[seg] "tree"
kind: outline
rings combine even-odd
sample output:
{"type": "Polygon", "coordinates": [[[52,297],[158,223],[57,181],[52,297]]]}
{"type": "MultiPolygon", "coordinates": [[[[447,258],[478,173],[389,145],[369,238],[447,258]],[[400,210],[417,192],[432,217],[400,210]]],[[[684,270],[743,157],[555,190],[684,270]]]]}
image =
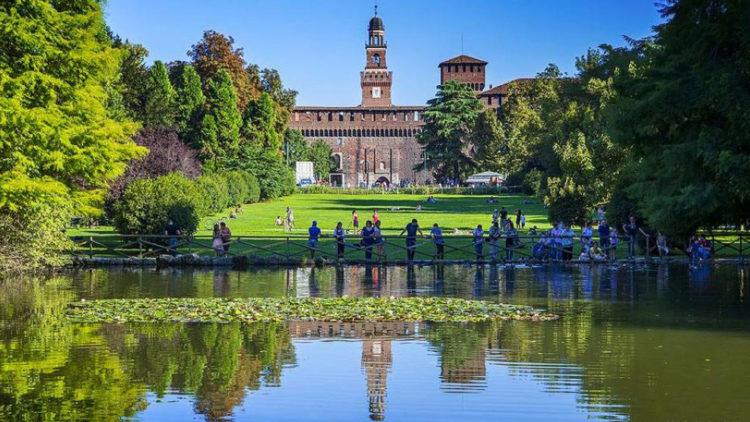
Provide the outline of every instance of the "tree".
{"type": "Polygon", "coordinates": [[[333,152],[330,146],[322,139],[318,139],[311,144],[309,153],[310,159],[313,163],[314,169],[318,180],[327,180],[330,175],[330,171],[335,170],[333,167],[332,156],[333,152]]]}
{"type": "MultiPolygon", "coordinates": [[[[124,52],[113,47],[105,29],[100,2],[93,0],[82,0],[74,2],[25,1],[22,7],[6,2],[0,5],[0,46],[0,125],[0,212],[4,217],[3,221],[22,221],[24,216],[46,207],[60,211],[68,204],[74,213],[93,215],[98,213],[108,183],[122,173],[128,161],[146,153],[129,139],[138,127],[133,121],[115,119],[106,108],[109,98],[108,88],[118,80],[118,71],[124,52]]],[[[61,236],[67,213],[63,213],[51,224],[27,227],[30,232],[38,231],[39,236],[61,236]]],[[[2,236],[0,244],[18,240],[2,236]]],[[[0,233],[8,231],[0,227],[0,233]]]]}
{"type": "Polygon", "coordinates": [[[176,114],[176,125],[181,138],[190,143],[194,142],[198,132],[200,123],[200,113],[205,101],[205,97],[202,90],[200,77],[193,66],[187,64],[178,67],[175,72],[176,104],[177,109],[176,114]]]}
{"type": "Polygon", "coordinates": [[[277,118],[276,107],[271,96],[264,91],[257,100],[251,101],[245,114],[243,128],[243,134],[248,143],[252,144],[253,148],[259,149],[265,153],[278,156],[281,151],[282,135],[277,130],[277,118]]]}
{"type": "Polygon", "coordinates": [[[503,145],[505,135],[502,127],[497,118],[496,111],[492,109],[488,109],[478,115],[472,135],[472,140],[471,142],[474,146],[474,151],[475,159],[479,168],[483,170],[498,171],[502,169],[503,145]]]}
{"type": "Polygon", "coordinates": [[[209,81],[206,99],[204,115],[201,126],[201,132],[196,146],[200,149],[203,161],[214,169],[226,168],[229,161],[236,156],[240,142],[240,127],[242,123],[242,117],[237,106],[236,96],[230,74],[224,70],[220,70],[213,80],[209,81]]]}
{"type": "Polygon", "coordinates": [[[295,162],[300,161],[306,161],[310,160],[310,148],[301,131],[294,129],[286,129],[284,133],[284,147],[288,162],[291,167],[295,167],[295,162]]]}
{"type": "Polygon", "coordinates": [[[149,53],[147,49],[139,44],[132,44],[115,37],[113,41],[113,47],[123,50],[123,57],[120,66],[119,72],[118,89],[122,97],[123,104],[128,111],[131,118],[141,120],[146,92],[146,82],[150,73],[144,62],[149,53]]]}
{"type": "Polygon", "coordinates": [[[177,108],[176,95],[174,89],[171,84],[166,66],[160,61],[155,61],[149,71],[145,86],[146,88],[142,119],[143,123],[146,127],[169,127],[174,126],[177,108]]]}
{"type": "MultiPolygon", "coordinates": [[[[428,157],[430,168],[438,178],[463,179],[468,173],[476,168],[476,163],[471,154],[471,143],[472,131],[476,123],[476,119],[482,110],[482,105],[469,85],[454,81],[449,81],[439,87],[435,98],[428,101],[428,105],[423,114],[425,123],[422,131],[417,138],[418,143],[423,146],[428,157]]],[[[414,170],[422,170],[426,164],[424,160],[416,166],[414,170]]]]}
{"type": "MultiPolygon", "coordinates": [[[[209,81],[215,79],[221,70],[227,71],[230,75],[236,92],[236,101],[240,110],[244,111],[250,100],[259,96],[261,90],[260,86],[251,82],[249,75],[245,69],[245,62],[242,49],[233,47],[234,39],[214,31],[205,31],[202,40],[191,47],[187,54],[192,59],[193,65],[205,84],[209,81]]],[[[205,85],[207,95],[209,86],[205,85]]]]}
{"type": "Polygon", "coordinates": [[[145,178],[152,178],[175,172],[179,172],[189,178],[194,178],[200,175],[201,171],[200,162],[197,158],[197,152],[183,143],[173,129],[158,127],[160,128],[147,128],[140,131],[133,139],[139,145],[147,148],[149,152],[144,158],[131,161],[125,173],[111,184],[107,198],[107,210],[111,211],[114,203],[118,201],[127,185],[135,180],[145,178]]]}
{"type": "Polygon", "coordinates": [[[613,134],[617,143],[626,148],[632,148],[637,171],[632,172],[633,181],[626,190],[650,225],[672,235],[687,236],[700,227],[708,227],[729,223],[740,224],[750,220],[750,132],[748,125],[750,118],[750,46],[747,25],[750,1],[709,0],[668,1],[661,11],[666,22],[658,26],[653,39],[633,45],[646,58],[631,63],[618,82],[619,97],[615,100],[613,118],[613,134]]]}

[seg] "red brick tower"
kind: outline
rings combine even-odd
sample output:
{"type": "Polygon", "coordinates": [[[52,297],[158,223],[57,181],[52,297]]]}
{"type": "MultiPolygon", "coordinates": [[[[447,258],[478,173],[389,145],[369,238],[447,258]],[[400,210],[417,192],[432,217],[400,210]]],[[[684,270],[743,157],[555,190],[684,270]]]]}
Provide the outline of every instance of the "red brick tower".
{"type": "Polygon", "coordinates": [[[477,93],[485,90],[485,69],[487,62],[465,55],[461,55],[445,61],[439,64],[441,85],[450,80],[455,80],[469,85],[477,93]]]}
{"type": "Polygon", "coordinates": [[[369,38],[365,47],[366,51],[366,63],[365,70],[361,72],[362,107],[389,107],[392,105],[391,96],[392,72],[387,69],[386,53],[387,47],[384,36],[384,27],[382,19],[377,16],[377,6],[375,6],[375,14],[369,22],[368,29],[369,38]]]}

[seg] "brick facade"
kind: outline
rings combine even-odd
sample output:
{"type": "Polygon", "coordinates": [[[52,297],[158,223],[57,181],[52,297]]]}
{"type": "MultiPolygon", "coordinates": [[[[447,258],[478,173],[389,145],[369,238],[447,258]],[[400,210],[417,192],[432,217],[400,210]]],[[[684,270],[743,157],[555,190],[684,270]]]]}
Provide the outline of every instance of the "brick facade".
{"type": "MultiPolygon", "coordinates": [[[[415,165],[422,162],[422,148],[415,140],[423,125],[422,114],[425,106],[396,106],[392,104],[391,90],[393,75],[387,66],[387,46],[383,21],[376,14],[368,24],[368,39],[365,45],[365,66],[360,75],[362,101],[359,106],[337,107],[297,106],[291,115],[290,128],[300,130],[308,143],[321,138],[332,148],[337,169],[333,172],[329,181],[334,186],[351,187],[370,186],[379,181],[387,180],[391,185],[406,182],[422,184],[432,178],[424,171],[414,171],[415,165]]],[[[441,84],[449,80],[457,80],[470,85],[475,91],[485,107],[497,109],[502,102],[509,83],[485,91],[485,69],[487,62],[465,55],[461,55],[439,64],[441,84]]]]}

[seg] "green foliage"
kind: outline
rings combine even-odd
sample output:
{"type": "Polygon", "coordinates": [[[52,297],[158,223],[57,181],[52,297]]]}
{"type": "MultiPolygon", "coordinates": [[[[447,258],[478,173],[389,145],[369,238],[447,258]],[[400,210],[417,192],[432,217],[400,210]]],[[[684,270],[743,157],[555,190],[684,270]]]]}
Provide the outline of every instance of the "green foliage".
{"type": "Polygon", "coordinates": [[[471,144],[473,131],[478,117],[484,108],[469,85],[454,81],[449,81],[439,86],[436,97],[428,101],[428,105],[423,114],[425,123],[422,131],[417,138],[418,143],[425,148],[429,163],[422,162],[416,166],[414,170],[422,170],[426,164],[430,166],[430,170],[439,179],[462,179],[475,169],[477,164],[469,152],[471,144]]]}
{"type": "Polygon", "coordinates": [[[205,174],[194,180],[201,193],[201,209],[203,215],[208,215],[222,211],[230,205],[229,187],[224,177],[218,172],[213,174],[205,174]]]}
{"type": "MultiPolygon", "coordinates": [[[[282,132],[277,132],[277,114],[274,102],[269,94],[264,92],[258,99],[250,102],[244,115],[243,133],[245,141],[252,150],[270,154],[279,155],[281,150],[282,132]]],[[[252,155],[256,153],[252,152],[247,155],[252,155]]]]}
{"type": "Polygon", "coordinates": [[[64,204],[40,203],[33,206],[24,207],[22,212],[4,210],[0,211],[0,274],[9,274],[46,266],[60,266],[66,264],[68,260],[61,252],[70,250],[73,246],[68,237],[62,229],[71,218],[71,209],[64,204]]]}
{"type": "Polygon", "coordinates": [[[310,161],[310,148],[301,131],[294,129],[286,129],[284,133],[284,139],[285,151],[290,166],[294,167],[297,161],[310,161]]]}
{"type": "Polygon", "coordinates": [[[260,321],[267,322],[290,320],[348,321],[462,321],[519,320],[556,320],[556,315],[541,312],[526,306],[518,306],[473,300],[433,297],[389,298],[342,297],[338,298],[256,298],[234,299],[211,298],[113,299],[78,302],[69,308],[67,315],[72,321],[89,323],[162,322],[231,322],[235,321],[246,322],[260,321]]]}
{"type": "Polygon", "coordinates": [[[196,184],[179,173],[173,173],[168,175],[152,179],[139,179],[127,186],[119,202],[115,204],[114,219],[115,226],[121,233],[134,234],[161,234],[171,218],[184,234],[189,234],[195,232],[199,222],[203,205],[200,200],[202,192],[197,188],[196,184]]]}
{"type": "MultiPolygon", "coordinates": [[[[48,251],[59,248],[57,232],[62,231],[64,218],[56,216],[42,217],[38,210],[54,210],[62,204],[71,205],[76,214],[96,215],[101,212],[100,206],[108,183],[122,173],[128,161],[146,153],[129,139],[138,127],[134,122],[122,120],[122,113],[107,110],[112,104],[119,68],[124,52],[113,47],[106,34],[100,3],[94,0],[81,0],[71,7],[58,3],[35,0],[22,3],[6,2],[0,4],[0,112],[0,212],[4,218],[28,217],[41,219],[39,225],[39,243],[33,242],[41,250],[48,251]]],[[[25,245],[4,245],[10,249],[23,250],[25,245]]],[[[21,241],[22,237],[8,236],[8,241],[21,241]]],[[[41,261],[32,257],[31,263],[41,261]]]]}
{"type": "Polygon", "coordinates": [[[563,222],[567,224],[575,224],[581,226],[587,223],[592,205],[587,203],[587,196],[584,188],[575,184],[574,180],[570,178],[566,178],[562,180],[558,178],[550,178],[548,181],[548,193],[545,199],[545,204],[548,208],[548,212],[549,220],[553,222],[563,222]]]}
{"type": "Polygon", "coordinates": [[[185,65],[180,67],[177,72],[175,85],[176,91],[176,119],[177,129],[180,137],[188,143],[194,143],[199,129],[201,109],[205,101],[205,97],[203,93],[200,78],[192,65],[185,65]]]}
{"type": "Polygon", "coordinates": [[[146,94],[146,82],[149,76],[149,72],[144,62],[149,53],[146,48],[138,44],[131,44],[127,42],[123,42],[118,37],[113,42],[113,46],[122,50],[123,57],[119,69],[119,79],[117,83],[118,90],[122,98],[122,102],[127,110],[130,117],[137,120],[143,120],[144,101],[146,94]]]}
{"type": "MultiPolygon", "coordinates": [[[[255,168],[251,171],[258,179],[260,183],[261,197],[264,199],[272,199],[292,194],[296,186],[296,179],[293,171],[278,159],[271,161],[267,161],[265,165],[261,165],[255,168]]],[[[258,164],[263,163],[259,160],[258,164]]]]}
{"type": "Polygon", "coordinates": [[[175,91],[171,84],[166,66],[160,61],[156,61],[149,70],[145,86],[145,99],[142,120],[145,127],[172,127],[175,123],[177,107],[175,91]]]}
{"type": "Polygon", "coordinates": [[[311,144],[309,151],[309,160],[313,162],[314,170],[318,180],[328,180],[331,171],[334,170],[333,165],[332,156],[333,152],[330,146],[326,142],[321,139],[318,139],[311,144]]]}
{"type": "Polygon", "coordinates": [[[201,131],[197,141],[197,146],[205,163],[210,167],[216,169],[221,169],[226,167],[229,159],[236,155],[240,142],[240,127],[242,123],[242,119],[236,103],[236,96],[229,72],[221,70],[214,79],[208,82],[205,109],[201,127],[201,131]]]}
{"type": "Polygon", "coordinates": [[[501,171],[504,152],[503,148],[505,135],[503,127],[498,121],[496,111],[492,109],[488,109],[478,115],[472,135],[472,141],[475,151],[475,159],[479,170],[486,171],[501,171]]]}
{"type": "Polygon", "coordinates": [[[614,137],[622,147],[632,148],[639,171],[633,172],[634,181],[626,190],[650,225],[672,235],[687,236],[700,227],[746,223],[750,218],[750,87],[750,45],[747,28],[749,6],[747,1],[686,1],[669,1],[662,11],[668,22],[657,27],[655,36],[647,42],[635,43],[633,47],[635,58],[622,72],[617,85],[619,96],[614,103],[617,113],[613,114],[614,137]]]}

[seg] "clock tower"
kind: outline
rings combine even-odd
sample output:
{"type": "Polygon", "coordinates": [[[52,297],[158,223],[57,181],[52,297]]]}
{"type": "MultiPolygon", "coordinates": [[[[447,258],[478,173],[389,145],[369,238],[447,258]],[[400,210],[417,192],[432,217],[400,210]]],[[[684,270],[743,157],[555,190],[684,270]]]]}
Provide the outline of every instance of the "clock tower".
{"type": "Polygon", "coordinates": [[[366,65],[364,71],[361,72],[362,107],[389,107],[392,105],[391,96],[392,72],[387,69],[387,63],[386,58],[387,46],[384,37],[384,27],[382,19],[377,14],[377,7],[376,5],[374,16],[370,19],[368,27],[368,41],[365,46],[366,56],[366,65]]]}

